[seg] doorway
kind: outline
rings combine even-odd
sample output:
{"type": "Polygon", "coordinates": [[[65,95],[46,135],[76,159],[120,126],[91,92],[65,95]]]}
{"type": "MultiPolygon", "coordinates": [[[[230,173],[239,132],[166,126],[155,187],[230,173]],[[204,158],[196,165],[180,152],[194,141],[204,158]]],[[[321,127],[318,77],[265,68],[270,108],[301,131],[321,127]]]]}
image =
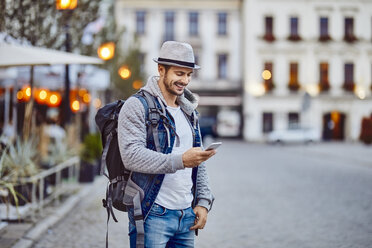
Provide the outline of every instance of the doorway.
{"type": "Polygon", "coordinates": [[[323,115],[323,140],[329,140],[327,141],[338,140],[344,140],[345,136],[345,123],[346,115],[340,112],[336,111],[332,111],[323,115]]]}

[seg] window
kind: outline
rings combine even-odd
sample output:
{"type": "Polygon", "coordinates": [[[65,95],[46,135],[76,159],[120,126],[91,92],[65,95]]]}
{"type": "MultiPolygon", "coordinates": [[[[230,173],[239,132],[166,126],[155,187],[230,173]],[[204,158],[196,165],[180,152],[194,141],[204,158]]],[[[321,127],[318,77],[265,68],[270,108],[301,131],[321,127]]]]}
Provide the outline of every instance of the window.
{"type": "Polygon", "coordinates": [[[275,38],[273,34],[273,17],[269,16],[266,16],[265,19],[265,32],[264,39],[269,42],[271,42],[275,40],[275,38]]]}
{"type": "Polygon", "coordinates": [[[218,78],[221,79],[226,79],[227,77],[227,55],[225,54],[219,54],[218,57],[218,78]]]}
{"type": "Polygon", "coordinates": [[[192,36],[197,36],[198,34],[198,13],[196,12],[190,12],[189,15],[189,35],[192,36]]]}
{"type": "Polygon", "coordinates": [[[225,12],[220,12],[222,13],[218,13],[218,35],[226,35],[227,33],[227,13],[225,12]]]}
{"type": "Polygon", "coordinates": [[[299,127],[300,126],[300,122],[299,113],[295,112],[292,112],[288,113],[288,128],[290,129],[294,129],[299,127]]]}
{"type": "Polygon", "coordinates": [[[354,83],[354,65],[351,63],[346,63],[344,67],[344,83],[343,88],[347,91],[353,91],[354,89],[355,84],[354,83]]]}
{"type": "Polygon", "coordinates": [[[292,41],[297,41],[301,40],[301,39],[298,33],[298,18],[296,17],[291,17],[290,20],[290,35],[288,39],[292,41]]]}
{"type": "Polygon", "coordinates": [[[264,72],[262,74],[264,81],[264,83],[265,91],[268,92],[272,91],[274,89],[273,76],[273,63],[271,62],[266,62],[264,65],[264,72]]]}
{"type": "Polygon", "coordinates": [[[262,118],[263,122],[262,129],[263,133],[268,133],[272,131],[273,131],[273,113],[269,112],[264,112],[263,115],[263,120],[262,118]]]}
{"type": "Polygon", "coordinates": [[[347,17],[346,19],[345,17],[345,22],[344,41],[349,42],[353,42],[357,40],[355,36],[354,35],[354,19],[349,17],[347,17]]]}
{"type": "Polygon", "coordinates": [[[328,77],[328,63],[320,63],[319,70],[319,88],[320,92],[324,92],[329,90],[330,87],[328,77]]]}
{"type": "Polygon", "coordinates": [[[136,14],[136,34],[144,34],[145,32],[145,13],[146,15],[145,11],[137,11],[136,14]]]}
{"type": "Polygon", "coordinates": [[[288,89],[289,87],[290,91],[298,91],[298,90],[300,87],[298,80],[298,63],[290,63],[290,73],[289,77],[290,79],[288,85],[288,89]]]}
{"type": "Polygon", "coordinates": [[[327,41],[331,39],[328,32],[328,18],[326,17],[321,17],[320,20],[320,32],[319,41],[327,41]]]}
{"type": "Polygon", "coordinates": [[[164,41],[173,40],[174,40],[174,12],[170,11],[166,11],[168,12],[165,12],[165,34],[164,41]]]}

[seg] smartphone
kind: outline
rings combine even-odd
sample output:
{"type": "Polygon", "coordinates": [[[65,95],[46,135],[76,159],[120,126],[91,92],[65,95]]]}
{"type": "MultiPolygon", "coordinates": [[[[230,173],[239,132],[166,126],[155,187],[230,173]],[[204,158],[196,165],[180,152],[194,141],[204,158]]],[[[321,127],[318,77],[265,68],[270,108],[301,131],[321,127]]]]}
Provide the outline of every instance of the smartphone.
{"type": "Polygon", "coordinates": [[[206,147],[205,150],[210,150],[214,149],[214,150],[218,148],[222,143],[223,142],[213,142],[215,143],[210,143],[212,144],[208,145],[207,149],[206,147]]]}

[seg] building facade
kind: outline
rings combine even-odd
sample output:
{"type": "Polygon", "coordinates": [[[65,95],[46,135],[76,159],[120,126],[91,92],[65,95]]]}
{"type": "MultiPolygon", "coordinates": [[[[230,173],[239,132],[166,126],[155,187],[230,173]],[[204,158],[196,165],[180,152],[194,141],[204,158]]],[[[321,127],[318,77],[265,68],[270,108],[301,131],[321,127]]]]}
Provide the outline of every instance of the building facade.
{"type": "Polygon", "coordinates": [[[242,10],[242,1],[238,0],[164,0],[160,1],[150,0],[116,0],[115,16],[118,26],[126,28],[123,46],[139,41],[143,68],[147,75],[157,75],[157,67],[152,58],[157,58],[161,44],[167,40],[175,40],[190,43],[194,48],[196,63],[201,66],[201,70],[195,72],[189,88],[199,96],[199,110],[201,114],[201,121],[209,125],[215,125],[219,136],[240,136],[242,132],[243,77],[242,68],[243,55],[242,50],[241,14],[242,10]]]}
{"type": "Polygon", "coordinates": [[[244,139],[255,141],[262,141],[271,130],[290,128],[296,126],[315,128],[323,140],[357,140],[360,134],[361,122],[363,117],[371,116],[372,112],[372,1],[364,0],[347,1],[343,0],[295,0],[245,0],[243,4],[243,29],[244,35],[243,42],[244,60],[243,67],[245,95],[244,100],[244,139]]]}

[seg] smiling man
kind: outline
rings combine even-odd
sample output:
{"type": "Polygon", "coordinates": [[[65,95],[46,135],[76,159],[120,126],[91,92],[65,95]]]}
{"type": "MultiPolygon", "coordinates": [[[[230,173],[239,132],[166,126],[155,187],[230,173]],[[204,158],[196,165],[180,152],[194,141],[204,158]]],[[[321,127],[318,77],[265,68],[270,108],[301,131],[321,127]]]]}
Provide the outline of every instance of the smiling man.
{"type": "Polygon", "coordinates": [[[158,58],[153,60],[158,64],[159,76],[150,77],[146,85],[140,90],[150,93],[155,100],[157,108],[164,110],[164,115],[160,119],[155,131],[158,135],[148,135],[151,128],[151,122],[148,117],[155,111],[145,107],[144,100],[137,94],[126,101],[119,114],[118,133],[118,139],[121,157],[126,168],[132,171],[131,178],[140,192],[142,197],[140,207],[134,207],[128,210],[129,224],[130,247],[194,247],[194,237],[198,229],[203,229],[206,223],[208,212],[211,208],[214,199],[210,191],[206,169],[204,162],[215,154],[215,150],[205,151],[201,150],[201,138],[196,110],[197,102],[193,94],[186,88],[190,82],[193,71],[201,67],[195,64],[193,49],[189,44],[173,41],[167,41],[162,45],[158,58]]]}

